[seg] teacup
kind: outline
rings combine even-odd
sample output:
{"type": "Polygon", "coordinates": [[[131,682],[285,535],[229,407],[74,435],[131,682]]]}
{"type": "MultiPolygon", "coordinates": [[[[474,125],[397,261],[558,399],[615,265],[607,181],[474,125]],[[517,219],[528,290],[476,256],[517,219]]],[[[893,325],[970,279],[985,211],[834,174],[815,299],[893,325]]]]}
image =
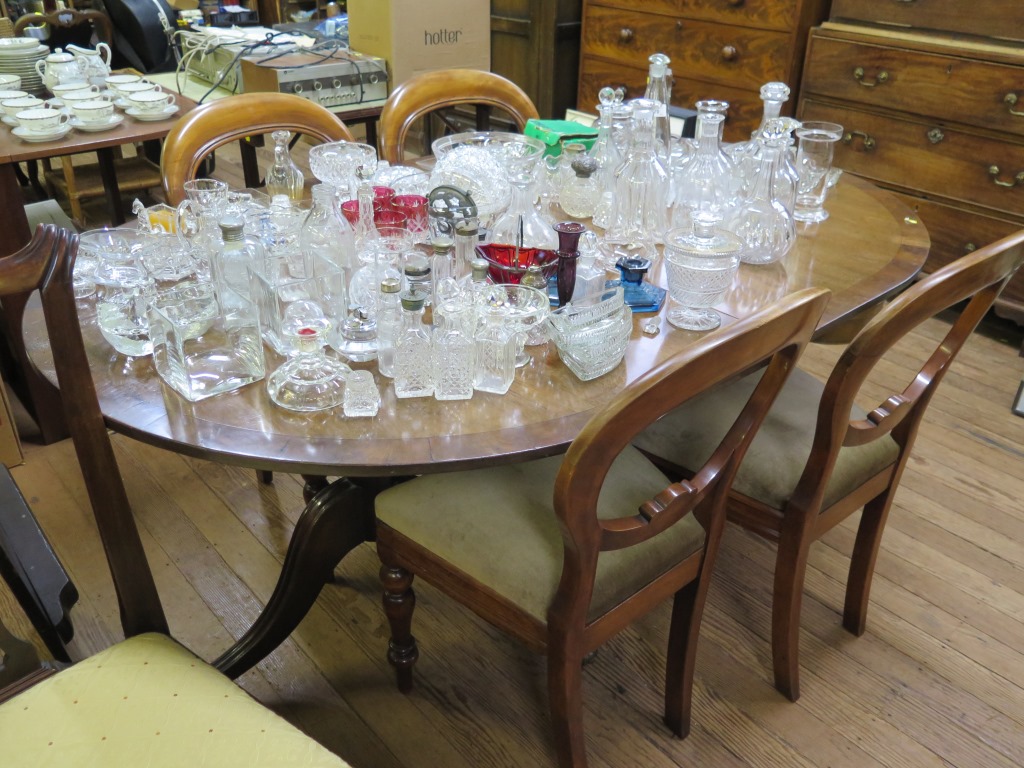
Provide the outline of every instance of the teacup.
{"type": "Polygon", "coordinates": [[[114,111],[113,104],[107,99],[94,99],[74,103],[70,106],[73,113],[82,123],[99,123],[109,121],[112,116],[114,111]]]}
{"type": "Polygon", "coordinates": [[[17,113],[16,118],[22,128],[31,133],[42,134],[48,134],[55,133],[68,122],[69,116],[61,111],[50,108],[33,108],[17,113]]]}
{"type": "Polygon", "coordinates": [[[82,90],[92,90],[95,94],[99,90],[96,86],[92,86],[88,83],[84,81],[74,81],[65,83],[55,84],[50,90],[56,98],[63,99],[64,94],[82,90]]]}
{"type": "Polygon", "coordinates": [[[3,73],[4,74],[0,74],[0,89],[9,89],[11,90],[20,89],[21,85],[21,79],[20,75],[3,73]]]}
{"type": "Polygon", "coordinates": [[[162,91],[162,87],[157,84],[146,80],[138,80],[140,81],[122,84],[115,87],[115,91],[127,100],[134,94],[149,91],[162,91]]]}
{"type": "Polygon", "coordinates": [[[132,94],[128,100],[133,107],[141,112],[157,112],[168,108],[170,105],[175,103],[175,99],[173,95],[169,93],[150,91],[144,91],[132,94]]]}
{"type": "Polygon", "coordinates": [[[77,103],[96,100],[113,101],[108,96],[99,94],[97,90],[87,89],[80,89],[82,90],[73,91],[62,95],[61,99],[64,104],[69,107],[73,107],[77,103]]]}
{"type": "Polygon", "coordinates": [[[127,74],[118,74],[116,75],[110,75],[106,77],[105,84],[108,88],[118,93],[120,86],[132,83],[140,82],[143,78],[139,75],[127,74]]]}
{"type": "Polygon", "coordinates": [[[8,99],[4,99],[0,104],[0,108],[2,108],[5,115],[15,119],[18,113],[26,110],[40,108],[44,107],[44,101],[36,96],[26,95],[25,96],[8,99]]]}
{"type": "Polygon", "coordinates": [[[18,98],[26,97],[30,95],[28,92],[11,88],[5,88],[0,91],[0,102],[7,100],[18,98]]]}

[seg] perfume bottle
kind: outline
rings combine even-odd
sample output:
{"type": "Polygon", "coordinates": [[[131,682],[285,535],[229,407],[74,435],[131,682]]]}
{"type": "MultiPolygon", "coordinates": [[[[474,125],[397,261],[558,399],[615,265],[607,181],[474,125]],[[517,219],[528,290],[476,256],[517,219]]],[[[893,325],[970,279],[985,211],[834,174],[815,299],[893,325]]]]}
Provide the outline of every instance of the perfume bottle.
{"type": "Polygon", "coordinates": [[[266,192],[272,196],[280,194],[286,195],[293,201],[298,201],[302,199],[303,193],[304,175],[292,159],[290,155],[289,146],[290,132],[286,130],[276,130],[271,135],[275,143],[274,152],[274,162],[267,172],[265,180],[266,192]]]}
{"type": "Polygon", "coordinates": [[[577,218],[591,218],[594,214],[601,197],[602,190],[599,181],[594,175],[598,169],[597,161],[590,156],[577,158],[573,161],[571,167],[573,175],[566,183],[562,190],[559,198],[562,209],[570,216],[577,218]]]}

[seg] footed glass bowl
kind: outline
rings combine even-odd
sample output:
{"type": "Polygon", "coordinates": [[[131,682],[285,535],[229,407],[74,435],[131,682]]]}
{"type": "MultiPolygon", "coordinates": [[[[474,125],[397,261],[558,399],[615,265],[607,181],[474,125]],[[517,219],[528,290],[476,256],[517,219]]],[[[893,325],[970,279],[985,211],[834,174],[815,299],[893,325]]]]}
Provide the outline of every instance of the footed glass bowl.
{"type": "Polygon", "coordinates": [[[570,303],[550,313],[546,322],[549,334],[556,345],[560,358],[577,377],[585,381],[597,378],[613,370],[623,358],[632,330],[632,311],[624,302],[623,287],[618,286],[570,303]]]}

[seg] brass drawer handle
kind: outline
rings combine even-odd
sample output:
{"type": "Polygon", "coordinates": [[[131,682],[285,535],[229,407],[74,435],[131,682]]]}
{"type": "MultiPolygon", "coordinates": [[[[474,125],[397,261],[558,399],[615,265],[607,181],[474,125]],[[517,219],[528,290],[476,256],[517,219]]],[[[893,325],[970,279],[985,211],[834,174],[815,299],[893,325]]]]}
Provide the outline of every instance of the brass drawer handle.
{"type": "Polygon", "coordinates": [[[864,68],[859,66],[854,69],[853,74],[854,79],[858,81],[861,86],[868,87],[874,87],[883,84],[888,81],[889,75],[887,71],[881,69],[874,80],[869,81],[864,79],[866,74],[864,68]]]}
{"type": "Polygon", "coordinates": [[[721,50],[721,56],[724,61],[732,62],[736,60],[738,56],[738,51],[733,45],[725,45],[721,50]]]}
{"type": "Polygon", "coordinates": [[[1010,92],[1005,95],[1003,101],[1007,106],[1009,114],[1016,116],[1020,116],[1024,117],[1024,111],[1014,110],[1013,107],[1018,103],[1018,96],[1015,92],[1010,92]]]}
{"type": "Polygon", "coordinates": [[[744,5],[745,0],[727,0],[727,4],[735,8],[740,7],[744,5]]]}
{"type": "Polygon", "coordinates": [[[843,137],[843,143],[848,145],[853,142],[854,137],[861,137],[864,150],[871,151],[875,149],[877,145],[876,140],[866,132],[853,130],[845,133],[843,137]]]}
{"type": "Polygon", "coordinates": [[[621,29],[619,34],[619,38],[622,43],[629,43],[633,40],[634,36],[634,31],[630,28],[626,27],[621,29]]]}
{"type": "Polygon", "coordinates": [[[994,165],[989,167],[988,172],[995,184],[1002,187],[1012,188],[1019,185],[1024,187],[1024,171],[1018,172],[1012,181],[1004,181],[999,178],[1000,170],[998,166],[994,165]]]}

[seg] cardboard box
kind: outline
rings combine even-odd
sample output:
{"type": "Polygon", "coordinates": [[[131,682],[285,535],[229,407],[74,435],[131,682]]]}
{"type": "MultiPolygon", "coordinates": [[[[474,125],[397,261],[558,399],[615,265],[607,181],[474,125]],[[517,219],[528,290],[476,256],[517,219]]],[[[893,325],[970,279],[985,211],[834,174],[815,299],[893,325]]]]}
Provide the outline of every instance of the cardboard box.
{"type": "Polygon", "coordinates": [[[23,463],[23,455],[5,385],[0,379],[0,460],[5,466],[12,467],[23,463]]]}
{"type": "Polygon", "coordinates": [[[347,6],[349,25],[350,46],[353,51],[385,58],[388,62],[391,88],[419,73],[448,68],[490,69],[490,3],[474,0],[349,0],[347,6]]]}

